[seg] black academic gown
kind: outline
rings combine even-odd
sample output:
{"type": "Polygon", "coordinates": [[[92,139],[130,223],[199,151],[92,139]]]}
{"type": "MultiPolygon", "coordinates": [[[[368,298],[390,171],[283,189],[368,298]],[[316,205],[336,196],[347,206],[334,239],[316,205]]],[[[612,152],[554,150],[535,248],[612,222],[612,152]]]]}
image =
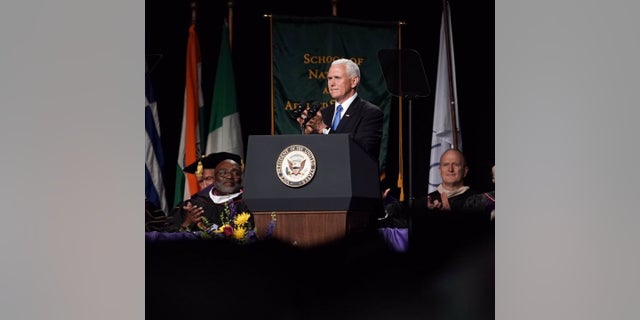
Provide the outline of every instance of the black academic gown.
{"type": "MultiPolygon", "coordinates": [[[[211,224],[222,225],[221,216],[225,207],[224,203],[218,204],[214,203],[208,193],[214,188],[213,184],[193,195],[190,199],[185,201],[174,208],[171,215],[172,219],[167,231],[178,231],[186,215],[186,211],[182,207],[188,202],[201,207],[204,209],[202,216],[206,218],[211,224]]],[[[231,208],[238,214],[242,212],[246,212],[251,214],[249,221],[252,229],[255,225],[254,218],[252,213],[244,201],[241,193],[239,196],[233,199],[228,202],[231,208]]],[[[193,225],[191,229],[195,228],[193,225]]]]}
{"type": "MultiPolygon", "coordinates": [[[[448,201],[450,205],[452,213],[465,213],[469,210],[465,205],[468,198],[476,194],[471,188],[461,194],[448,198],[448,201]]],[[[442,202],[441,194],[437,190],[428,194],[432,201],[439,200],[437,201],[442,202]]],[[[432,211],[438,211],[437,209],[432,211]]]]}

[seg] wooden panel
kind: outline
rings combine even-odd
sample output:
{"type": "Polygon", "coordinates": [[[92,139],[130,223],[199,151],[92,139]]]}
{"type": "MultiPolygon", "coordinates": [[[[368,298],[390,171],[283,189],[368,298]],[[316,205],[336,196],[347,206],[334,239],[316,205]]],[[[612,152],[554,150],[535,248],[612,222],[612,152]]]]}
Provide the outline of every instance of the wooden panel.
{"type": "Polygon", "coordinates": [[[368,220],[368,213],[340,211],[302,211],[300,212],[253,212],[255,221],[258,231],[258,236],[264,238],[266,232],[270,221],[274,215],[276,221],[272,236],[277,239],[293,245],[307,247],[319,245],[339,239],[345,236],[351,231],[365,228],[368,220]]]}

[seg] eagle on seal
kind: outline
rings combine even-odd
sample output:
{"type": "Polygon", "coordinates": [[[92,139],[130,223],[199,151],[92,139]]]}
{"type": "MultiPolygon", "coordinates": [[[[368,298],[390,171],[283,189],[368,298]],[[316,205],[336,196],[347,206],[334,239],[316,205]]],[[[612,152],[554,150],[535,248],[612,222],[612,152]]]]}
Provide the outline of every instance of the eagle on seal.
{"type": "Polygon", "coordinates": [[[305,167],[306,159],[304,159],[301,161],[292,161],[287,159],[289,169],[291,170],[291,175],[295,175],[294,176],[301,174],[301,172],[304,168],[305,167]]]}

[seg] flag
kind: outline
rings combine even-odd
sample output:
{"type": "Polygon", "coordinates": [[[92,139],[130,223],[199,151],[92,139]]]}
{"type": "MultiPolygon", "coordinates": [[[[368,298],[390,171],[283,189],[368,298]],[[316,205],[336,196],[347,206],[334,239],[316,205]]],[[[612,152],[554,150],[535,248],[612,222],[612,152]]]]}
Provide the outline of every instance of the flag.
{"type": "Polygon", "coordinates": [[[146,98],[145,109],[145,128],[146,132],[145,141],[145,198],[150,201],[159,208],[166,214],[168,213],[167,201],[165,193],[165,189],[162,175],[162,171],[164,167],[164,161],[163,150],[161,145],[160,136],[159,119],[157,109],[157,104],[153,92],[149,74],[145,75],[145,94],[146,98]]]}
{"type": "MultiPolygon", "coordinates": [[[[441,182],[441,178],[439,170],[440,161],[440,157],[444,151],[454,146],[453,140],[452,117],[450,107],[451,101],[455,101],[455,113],[457,116],[457,98],[455,72],[455,63],[449,11],[447,2],[446,7],[443,11],[440,36],[439,54],[434,111],[432,137],[430,155],[430,160],[428,188],[429,193],[435,191],[441,182]],[[453,83],[453,95],[450,95],[450,81],[453,83]],[[449,56],[451,59],[450,64],[451,68],[449,68],[449,56]]],[[[456,116],[457,138],[458,142],[457,146],[458,150],[462,150],[462,145],[458,119],[456,116]]]]}
{"type": "Polygon", "coordinates": [[[228,26],[225,22],[222,29],[221,43],[213,94],[213,99],[210,112],[209,128],[206,145],[206,154],[217,152],[228,152],[239,155],[243,158],[243,144],[239,114],[237,109],[235,81],[231,56],[231,51],[229,41],[228,26]]]}
{"type": "Polygon", "coordinates": [[[200,156],[201,152],[199,127],[198,123],[199,119],[199,114],[203,105],[203,97],[200,84],[201,80],[201,61],[198,37],[195,29],[196,25],[192,23],[189,29],[189,34],[187,46],[185,94],[181,135],[177,161],[175,187],[174,200],[174,206],[184,200],[188,199],[193,194],[200,190],[195,175],[183,173],[184,167],[196,161],[200,156]]]}

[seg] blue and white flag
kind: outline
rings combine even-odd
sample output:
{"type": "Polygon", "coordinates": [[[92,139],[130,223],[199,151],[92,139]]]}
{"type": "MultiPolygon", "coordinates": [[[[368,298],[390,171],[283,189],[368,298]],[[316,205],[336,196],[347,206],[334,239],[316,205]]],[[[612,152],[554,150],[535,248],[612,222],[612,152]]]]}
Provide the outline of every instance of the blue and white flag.
{"type": "Polygon", "coordinates": [[[167,214],[168,210],[162,174],[162,170],[164,167],[164,158],[160,138],[159,120],[157,110],[157,106],[148,73],[145,77],[146,104],[145,107],[145,127],[146,131],[145,142],[145,198],[150,201],[167,214]]]}
{"type": "MultiPolygon", "coordinates": [[[[430,155],[430,161],[428,187],[428,193],[435,191],[442,180],[439,169],[440,162],[440,158],[443,152],[454,147],[452,121],[451,109],[450,108],[451,102],[455,102],[455,114],[458,115],[458,111],[455,72],[455,64],[451,26],[447,1],[447,8],[443,11],[440,36],[439,54],[437,76],[432,137],[430,155]],[[450,95],[450,78],[452,82],[453,95],[450,95]],[[451,74],[449,74],[449,55],[451,59],[451,74]],[[450,55],[446,52],[450,49],[450,55]],[[448,25],[448,29],[444,27],[448,25]]],[[[458,139],[457,149],[462,151],[462,143],[458,118],[456,115],[457,141],[458,139]]]]}

